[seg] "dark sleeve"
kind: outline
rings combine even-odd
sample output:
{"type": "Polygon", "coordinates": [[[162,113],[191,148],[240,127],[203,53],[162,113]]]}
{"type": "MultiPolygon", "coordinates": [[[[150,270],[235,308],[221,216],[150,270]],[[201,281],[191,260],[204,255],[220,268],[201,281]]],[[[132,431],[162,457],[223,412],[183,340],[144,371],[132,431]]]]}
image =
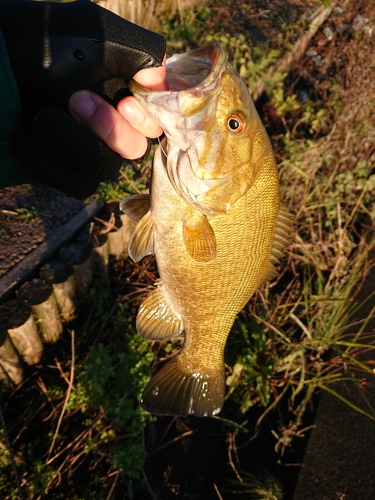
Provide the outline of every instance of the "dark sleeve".
{"type": "Polygon", "coordinates": [[[2,32],[0,30],[0,129],[0,188],[27,183],[33,182],[37,179],[34,174],[26,168],[23,165],[14,155],[11,148],[11,136],[21,121],[20,101],[16,82],[10,64],[2,32]]]}

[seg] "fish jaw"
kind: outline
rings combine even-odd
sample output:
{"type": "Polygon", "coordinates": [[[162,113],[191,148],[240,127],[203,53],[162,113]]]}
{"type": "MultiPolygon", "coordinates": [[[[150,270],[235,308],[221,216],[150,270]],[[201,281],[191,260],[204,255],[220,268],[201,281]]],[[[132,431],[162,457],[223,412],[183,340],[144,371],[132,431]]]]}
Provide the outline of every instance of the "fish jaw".
{"type": "MultiPolygon", "coordinates": [[[[219,44],[211,43],[202,48],[193,50],[185,54],[178,54],[167,59],[167,79],[170,89],[166,91],[150,91],[133,80],[128,83],[129,88],[145,110],[160,124],[169,140],[181,150],[186,151],[190,144],[186,139],[186,131],[195,129],[203,111],[207,113],[206,109],[212,101],[214,96],[220,91],[220,76],[226,68],[227,58],[225,52],[219,44]],[[175,82],[179,78],[180,82],[177,86],[175,82]],[[189,68],[187,72],[185,66],[189,68]]],[[[201,129],[202,135],[205,130],[201,129]]]]}

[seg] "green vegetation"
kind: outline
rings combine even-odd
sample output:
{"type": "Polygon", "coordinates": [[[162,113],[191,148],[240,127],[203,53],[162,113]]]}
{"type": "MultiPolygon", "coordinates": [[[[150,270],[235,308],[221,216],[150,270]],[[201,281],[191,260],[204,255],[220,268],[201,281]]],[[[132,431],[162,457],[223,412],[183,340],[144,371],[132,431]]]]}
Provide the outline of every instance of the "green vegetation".
{"type": "Polygon", "coordinates": [[[28,207],[24,207],[16,209],[17,213],[18,213],[20,218],[25,220],[26,222],[27,220],[28,225],[33,225],[36,221],[41,221],[42,217],[47,215],[43,212],[39,212],[35,207],[31,206],[26,206],[28,207]]]}
{"type": "MultiPolygon", "coordinates": [[[[29,498],[48,498],[48,491],[53,491],[53,498],[109,499],[116,485],[116,498],[199,498],[200,485],[206,472],[199,471],[192,486],[172,470],[188,456],[191,436],[199,432],[202,439],[211,433],[227,447],[222,459],[232,467],[219,479],[221,491],[238,498],[283,499],[282,487],[277,477],[283,473],[283,458],[307,430],[305,422],[308,404],[317,392],[325,390],[353,406],[338,390],[336,382],[340,380],[352,384],[363,395],[363,405],[354,408],[375,421],[375,411],[367,402],[361,379],[373,370],[373,365],[362,358],[374,349],[374,335],[366,333],[368,322],[375,310],[363,313],[359,299],[366,274],[373,263],[375,208],[375,161],[372,146],[375,141],[375,86],[365,87],[369,74],[363,64],[363,80],[344,88],[342,74],[333,77],[309,60],[289,74],[269,71],[307,24],[297,13],[270,14],[275,27],[266,41],[251,40],[247,34],[236,33],[233,18],[228,24],[228,13],[233,11],[230,0],[222,0],[201,5],[166,21],[163,27],[169,52],[182,51],[215,38],[225,47],[232,63],[252,90],[261,78],[265,87],[260,110],[272,140],[280,169],[283,204],[296,214],[296,233],[281,265],[279,277],[259,290],[236,320],[226,348],[227,380],[227,400],[222,414],[210,420],[210,427],[193,419],[155,419],[139,407],[139,397],[150,376],[152,363],[163,361],[181,346],[181,340],[150,346],[138,337],[134,328],[134,317],[145,287],[154,283],[157,277],[153,261],[146,258],[142,266],[128,263],[125,272],[110,281],[97,280],[84,306],[84,319],[75,332],[66,332],[60,351],[51,347],[46,356],[46,366],[38,368],[22,389],[9,398],[7,413],[10,422],[24,401],[31,401],[25,425],[39,430],[34,436],[29,429],[26,439],[18,439],[21,425],[11,425],[9,429],[14,442],[16,464],[23,488],[29,498]],[[236,442],[247,443],[260,431],[265,418],[272,415],[274,427],[268,433],[275,448],[271,472],[240,463],[236,442]]],[[[143,192],[148,187],[150,164],[149,160],[142,166],[124,165],[119,182],[102,184],[99,195],[102,199],[120,199],[128,194],[143,192]]],[[[18,498],[9,452],[5,444],[0,450],[0,491],[4,498],[18,498]]],[[[368,54],[366,38],[357,36],[353,50],[368,54]]],[[[374,292],[366,297],[367,304],[374,300],[374,292]]],[[[0,443],[6,442],[2,433],[0,443]]]]}

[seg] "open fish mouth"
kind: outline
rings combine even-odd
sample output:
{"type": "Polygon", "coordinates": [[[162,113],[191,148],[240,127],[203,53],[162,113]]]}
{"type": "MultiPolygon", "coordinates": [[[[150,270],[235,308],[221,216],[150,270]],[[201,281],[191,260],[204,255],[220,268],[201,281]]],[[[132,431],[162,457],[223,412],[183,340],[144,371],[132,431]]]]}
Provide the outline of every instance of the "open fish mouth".
{"type": "Polygon", "coordinates": [[[219,76],[225,69],[227,58],[225,51],[218,43],[213,42],[183,54],[177,54],[167,59],[166,68],[169,91],[150,91],[137,83],[133,80],[129,82],[129,89],[151,114],[162,125],[164,129],[169,128],[163,119],[164,113],[158,114],[155,110],[161,108],[174,114],[189,117],[201,111],[220,89],[219,76]]]}
{"type": "Polygon", "coordinates": [[[211,84],[218,76],[226,60],[225,54],[219,43],[210,43],[200,48],[194,49],[186,54],[174,55],[167,60],[167,82],[171,91],[179,91],[189,89],[195,89],[195,94],[211,84]]]}

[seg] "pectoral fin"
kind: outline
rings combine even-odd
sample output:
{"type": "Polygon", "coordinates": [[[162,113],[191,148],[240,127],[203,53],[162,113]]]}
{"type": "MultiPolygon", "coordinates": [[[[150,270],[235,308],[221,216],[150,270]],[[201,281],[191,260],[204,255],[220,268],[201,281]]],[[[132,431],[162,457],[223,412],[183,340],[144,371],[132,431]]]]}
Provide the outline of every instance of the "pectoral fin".
{"type": "Polygon", "coordinates": [[[133,231],[130,239],[128,247],[128,251],[129,255],[134,262],[140,261],[143,257],[154,253],[154,225],[151,213],[149,210],[141,219],[136,226],[133,231]]]}
{"type": "Polygon", "coordinates": [[[150,340],[157,340],[159,341],[168,340],[181,334],[184,328],[182,321],[172,310],[164,296],[161,283],[157,288],[150,293],[140,307],[138,313],[136,321],[137,332],[145,339],[150,340]]]}
{"type": "Polygon", "coordinates": [[[269,266],[262,280],[262,284],[267,282],[278,275],[275,265],[279,265],[280,261],[279,259],[285,255],[283,251],[290,243],[290,236],[294,229],[294,215],[290,213],[287,209],[280,207],[275,230],[273,246],[271,253],[269,266]]]}
{"type": "Polygon", "coordinates": [[[217,251],[215,234],[206,216],[199,213],[200,212],[196,212],[183,222],[183,237],[186,250],[193,259],[200,262],[208,262],[216,258],[216,251],[217,251]]]}
{"type": "Polygon", "coordinates": [[[123,199],[119,205],[120,209],[125,213],[135,222],[139,222],[142,218],[150,209],[150,196],[147,194],[137,194],[123,199]]]}

